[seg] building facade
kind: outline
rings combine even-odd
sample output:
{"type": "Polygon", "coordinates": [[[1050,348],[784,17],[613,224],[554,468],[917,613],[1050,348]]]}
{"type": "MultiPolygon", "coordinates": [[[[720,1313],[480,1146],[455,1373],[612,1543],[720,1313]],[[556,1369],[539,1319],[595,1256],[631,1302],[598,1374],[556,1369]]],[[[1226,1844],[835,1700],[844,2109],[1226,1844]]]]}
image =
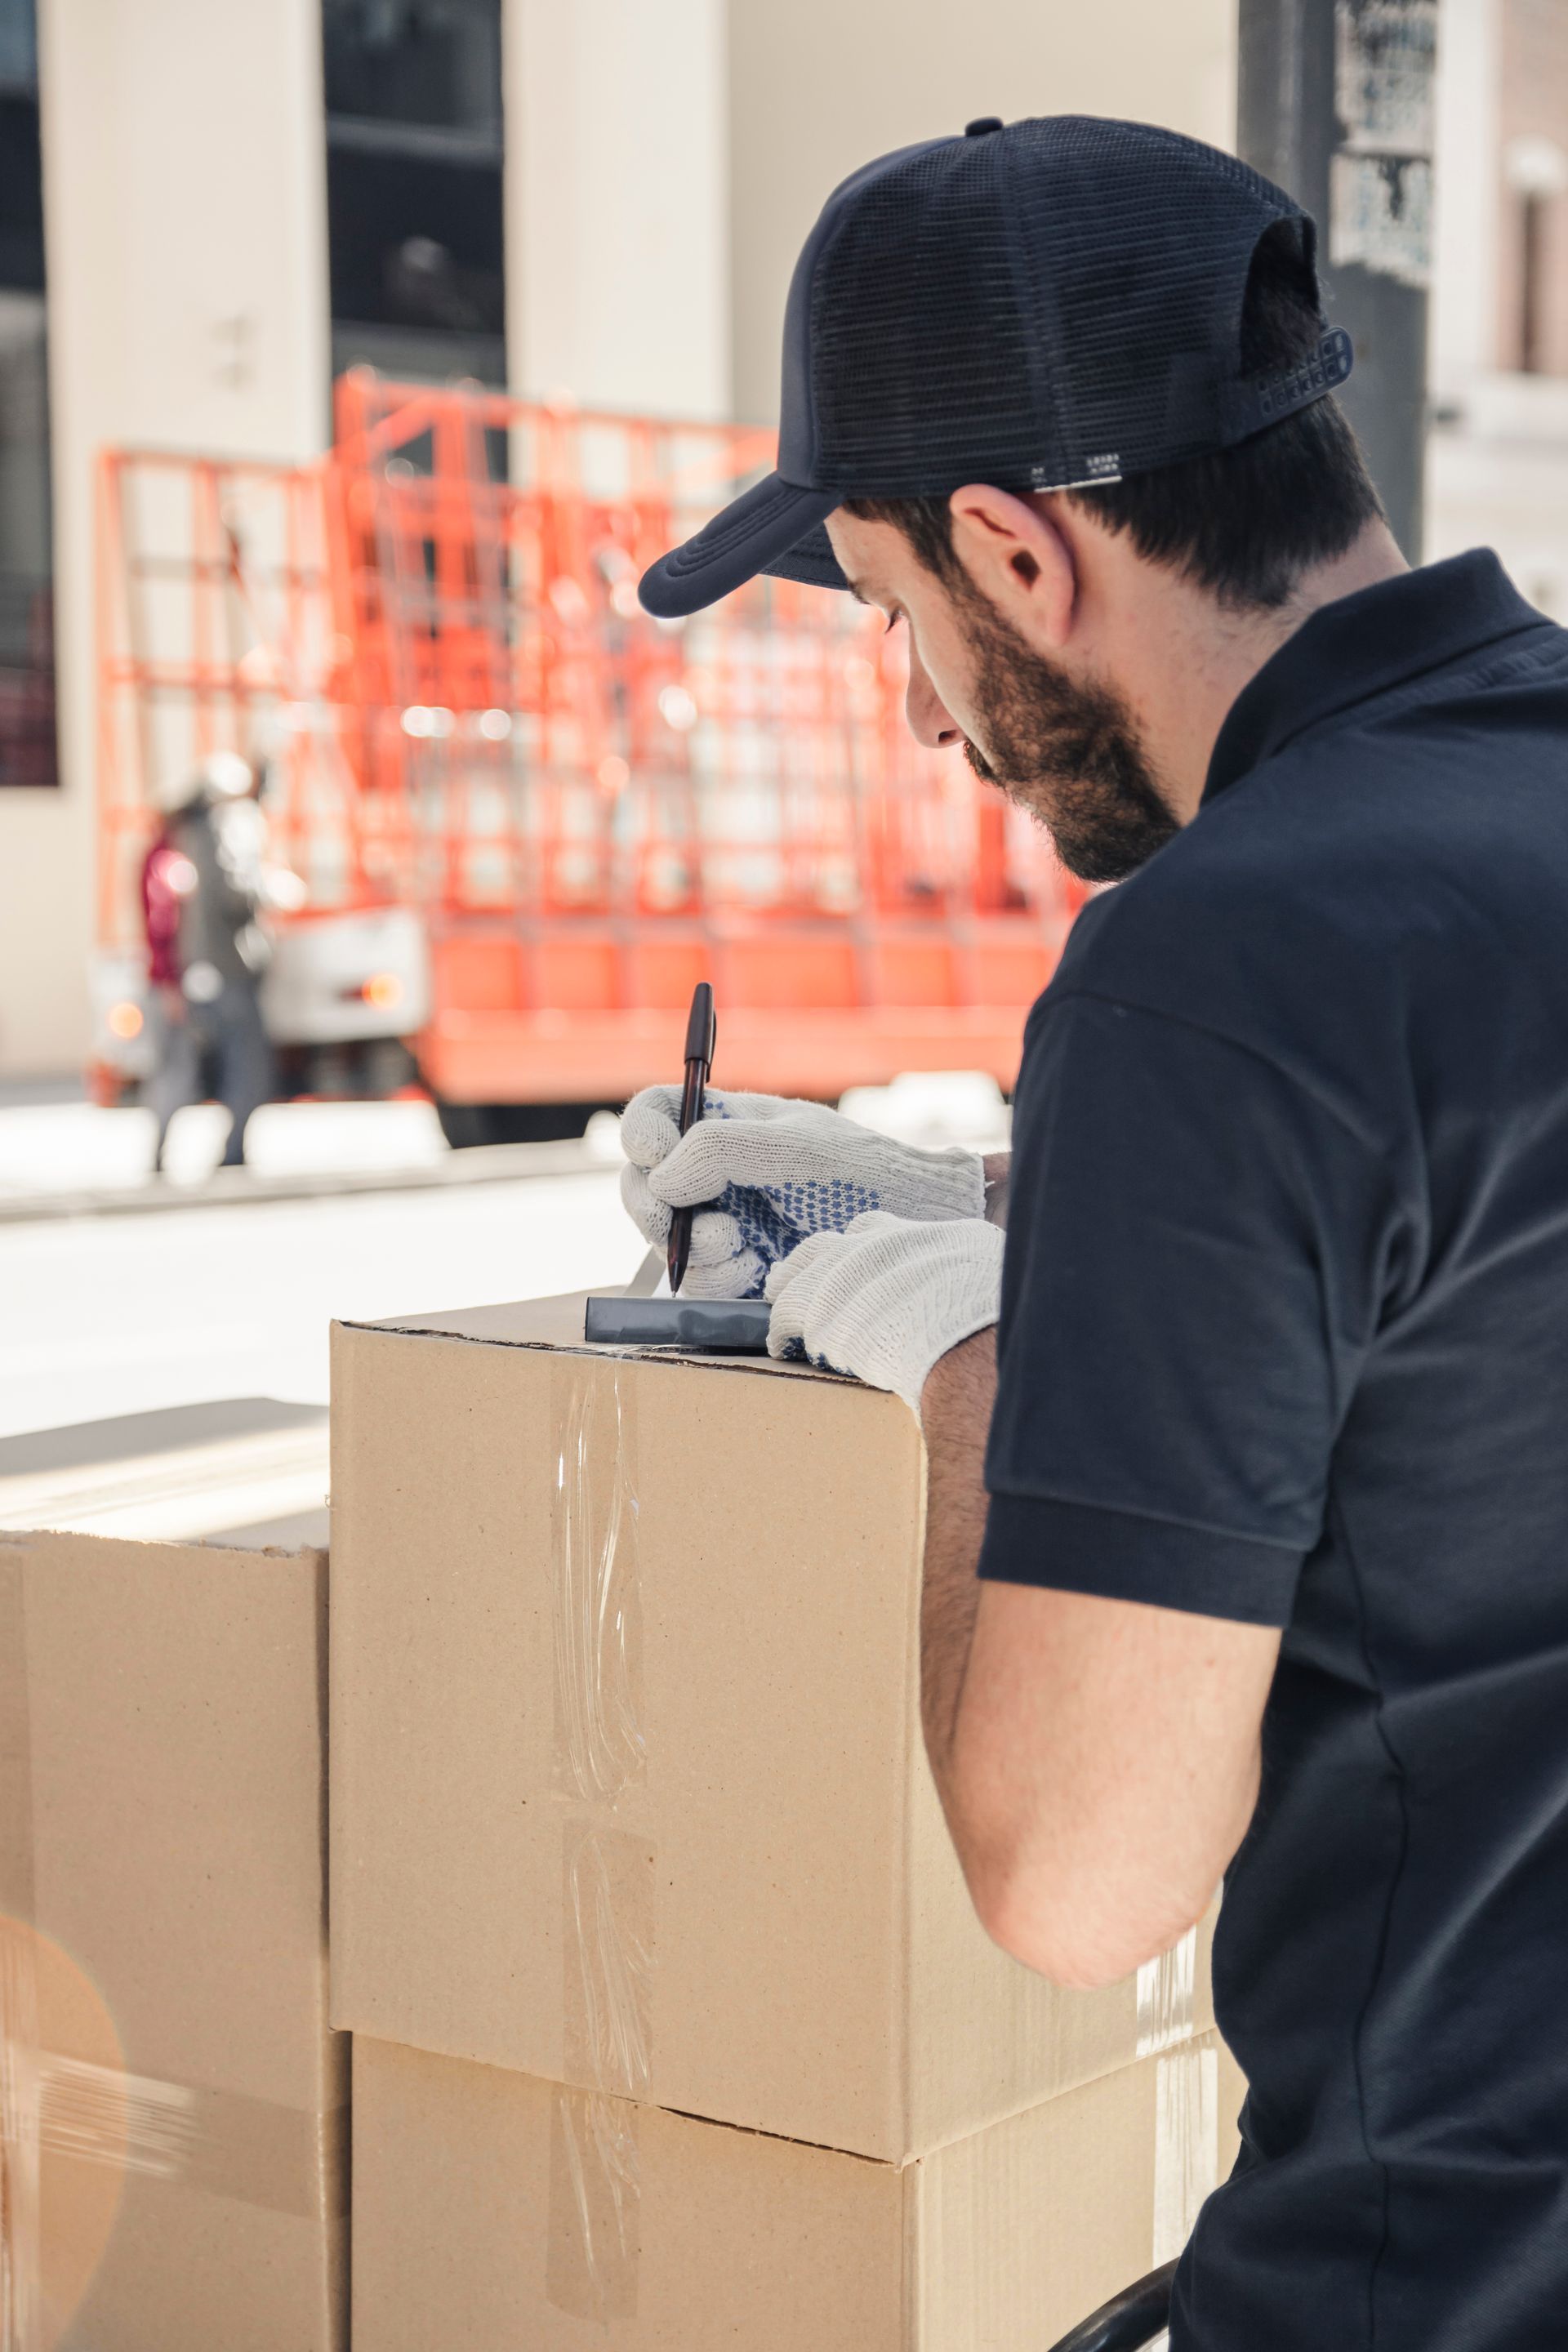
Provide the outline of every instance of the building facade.
{"type": "MultiPolygon", "coordinates": [[[[674,415],[772,417],[784,294],[795,257],[827,188],[871,153],[989,114],[1076,110],[1138,116],[1229,144],[1235,117],[1235,0],[991,0],[971,11],[929,0],[0,0],[0,741],[31,745],[0,766],[0,1078],[69,1072],[86,1045],[94,856],[93,477],[100,448],[129,444],[296,462],[326,446],[334,373],[362,359],[395,373],[506,382],[520,392],[674,415]],[[32,677],[31,736],[15,717],[17,674],[32,677]]],[[[1542,603],[1561,597],[1568,538],[1568,204],[1554,178],[1568,146],[1568,13],[1561,0],[1444,0],[1435,366],[1442,425],[1434,441],[1430,534],[1435,551],[1491,537],[1542,603]]]]}

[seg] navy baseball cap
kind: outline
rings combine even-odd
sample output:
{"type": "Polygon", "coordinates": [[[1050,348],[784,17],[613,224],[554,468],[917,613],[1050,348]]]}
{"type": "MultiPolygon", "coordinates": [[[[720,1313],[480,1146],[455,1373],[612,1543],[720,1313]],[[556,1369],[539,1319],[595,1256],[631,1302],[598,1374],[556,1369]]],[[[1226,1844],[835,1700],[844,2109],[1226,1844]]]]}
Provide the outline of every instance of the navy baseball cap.
{"type": "Polygon", "coordinates": [[[963,134],[903,148],[862,167],[831,194],[797,261],[785,310],[778,467],[643,575],[641,603],[659,618],[691,614],[761,572],[822,586],[845,587],[823,524],[846,498],[941,494],[975,478],[1023,492],[1100,485],[1234,445],[1332,391],[1352,371],[1350,337],[1327,326],[1314,349],[1289,369],[1247,378],[1241,371],[1241,313],[1252,259],[1265,236],[1289,240],[1316,289],[1316,226],[1288,195],[1232,156],[1165,130],[1112,120],[1069,116],[971,122],[963,134]]]}

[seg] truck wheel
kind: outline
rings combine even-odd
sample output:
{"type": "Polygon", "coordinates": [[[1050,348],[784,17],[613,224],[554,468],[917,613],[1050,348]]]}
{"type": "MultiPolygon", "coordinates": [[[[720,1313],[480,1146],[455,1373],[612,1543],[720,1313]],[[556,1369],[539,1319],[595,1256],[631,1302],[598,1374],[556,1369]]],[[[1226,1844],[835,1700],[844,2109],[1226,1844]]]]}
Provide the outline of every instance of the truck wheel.
{"type": "Polygon", "coordinates": [[[483,1130],[488,1107],[464,1104],[452,1104],[437,1098],[435,1105],[441,1129],[449,1146],[455,1150],[479,1147],[496,1139],[483,1130]]]}
{"type": "Polygon", "coordinates": [[[529,1104],[456,1104],[437,1098],[435,1105],[442,1131],[453,1150],[511,1143],[574,1139],[582,1136],[591,1115],[604,1105],[594,1102],[529,1104]]]}

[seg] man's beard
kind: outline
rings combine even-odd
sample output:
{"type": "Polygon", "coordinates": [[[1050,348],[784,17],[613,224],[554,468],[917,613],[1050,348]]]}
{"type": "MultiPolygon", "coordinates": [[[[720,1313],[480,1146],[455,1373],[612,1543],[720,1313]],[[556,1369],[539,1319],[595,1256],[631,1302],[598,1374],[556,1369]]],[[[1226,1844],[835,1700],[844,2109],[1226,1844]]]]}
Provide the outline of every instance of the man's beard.
{"type": "Polygon", "coordinates": [[[963,597],[965,632],[976,663],[971,695],[988,745],[988,755],[966,741],[964,756],[979,778],[996,784],[1047,827],[1066,869],[1082,880],[1116,882],[1138,868],[1179,830],[1142,750],[1133,717],[1124,699],[1110,686],[1076,684],[1034,649],[976,591],[963,597]]]}

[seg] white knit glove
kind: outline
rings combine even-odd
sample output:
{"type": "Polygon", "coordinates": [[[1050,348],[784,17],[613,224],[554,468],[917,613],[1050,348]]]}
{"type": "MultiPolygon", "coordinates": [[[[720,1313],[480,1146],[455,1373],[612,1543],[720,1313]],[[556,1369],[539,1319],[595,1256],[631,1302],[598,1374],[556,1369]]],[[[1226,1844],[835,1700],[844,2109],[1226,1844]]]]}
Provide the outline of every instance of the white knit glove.
{"type": "Polygon", "coordinates": [[[998,1319],[1005,1236],[1001,1229],[977,1219],[919,1223],[879,1212],[856,1218],[842,1234],[819,1234],[805,1240],[768,1274],[765,1297],[773,1303],[767,1346],[773,1358],[803,1355],[818,1366],[844,1372],[900,1395],[919,1416],[921,1393],[930,1371],[942,1354],[998,1319]]]}
{"type": "Polygon", "coordinates": [[[924,1151],[874,1132],[818,1104],[757,1094],[707,1092],[704,1117],[682,1139],[678,1133],[679,1088],[663,1085],[644,1089],[626,1106],[620,1136],[629,1163],[622,1174],[623,1204],[652,1246],[664,1248],[673,1207],[698,1207],[683,1295],[700,1298],[759,1297],[769,1269],[811,1234],[841,1231],[864,1213],[882,1210],[906,1220],[980,1220],[984,1214],[984,1170],[979,1154],[957,1148],[924,1151]]]}

